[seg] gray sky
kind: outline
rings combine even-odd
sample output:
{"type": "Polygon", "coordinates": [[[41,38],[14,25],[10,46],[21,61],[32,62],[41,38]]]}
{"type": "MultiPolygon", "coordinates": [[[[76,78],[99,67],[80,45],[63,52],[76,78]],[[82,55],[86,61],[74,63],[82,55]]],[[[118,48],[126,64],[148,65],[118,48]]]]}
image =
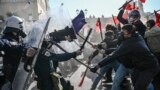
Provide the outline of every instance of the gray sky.
{"type": "MultiPolygon", "coordinates": [[[[119,13],[118,8],[127,0],[50,0],[51,9],[54,10],[59,7],[61,3],[64,3],[66,9],[69,13],[71,17],[72,18],[73,18],[77,15],[76,10],[77,9],[81,10],[82,8],[82,10],[86,9],[88,10],[86,14],[86,16],[93,15],[95,15],[97,17],[101,17],[102,13],[105,17],[110,17],[112,14],[117,15],[118,11],[119,13]]],[[[144,11],[147,12],[153,12],[153,10],[159,10],[160,8],[160,0],[146,0],[146,3],[143,4],[144,8],[144,11]]]]}

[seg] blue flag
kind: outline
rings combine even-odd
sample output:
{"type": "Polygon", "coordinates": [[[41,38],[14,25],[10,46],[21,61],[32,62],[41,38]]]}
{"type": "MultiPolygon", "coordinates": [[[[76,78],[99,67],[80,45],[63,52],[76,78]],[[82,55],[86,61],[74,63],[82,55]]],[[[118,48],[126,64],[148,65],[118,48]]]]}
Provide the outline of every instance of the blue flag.
{"type": "Polygon", "coordinates": [[[86,24],[84,12],[81,10],[79,14],[72,20],[73,27],[76,33],[77,35],[78,33],[81,29],[83,26],[84,25],[86,24]]]}

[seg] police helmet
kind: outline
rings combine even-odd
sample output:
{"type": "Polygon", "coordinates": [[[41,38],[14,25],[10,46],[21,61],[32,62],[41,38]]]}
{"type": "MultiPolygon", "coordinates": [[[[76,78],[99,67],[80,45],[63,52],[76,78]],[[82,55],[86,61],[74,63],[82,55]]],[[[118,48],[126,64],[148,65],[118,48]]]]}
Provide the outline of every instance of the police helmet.
{"type": "Polygon", "coordinates": [[[16,32],[17,33],[24,38],[26,35],[24,31],[23,30],[23,21],[20,17],[14,16],[9,17],[6,21],[6,27],[3,33],[5,34],[13,32],[16,32]]]}

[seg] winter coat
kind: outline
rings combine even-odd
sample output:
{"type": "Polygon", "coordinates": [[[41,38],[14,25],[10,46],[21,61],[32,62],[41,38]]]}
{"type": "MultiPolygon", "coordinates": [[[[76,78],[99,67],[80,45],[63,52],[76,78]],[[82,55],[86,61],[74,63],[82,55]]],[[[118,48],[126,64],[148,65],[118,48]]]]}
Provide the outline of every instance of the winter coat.
{"type": "MultiPolygon", "coordinates": [[[[146,29],[145,25],[142,23],[143,22],[139,20],[134,24],[136,28],[136,31],[138,31],[138,33],[144,37],[144,36],[146,29]]],[[[121,10],[118,15],[117,18],[122,24],[128,24],[129,23],[128,20],[123,18],[123,16],[124,10],[121,10]]]]}
{"type": "Polygon", "coordinates": [[[160,28],[156,26],[153,27],[149,30],[145,32],[145,37],[147,41],[147,43],[152,52],[157,53],[155,52],[160,52],[160,28]]]}
{"type": "Polygon", "coordinates": [[[144,40],[141,35],[140,36],[137,32],[136,34],[132,35],[132,37],[128,38],[123,41],[122,42],[113,53],[103,59],[103,61],[98,64],[100,67],[104,67],[103,66],[108,64],[118,59],[119,59],[119,62],[123,64],[125,67],[129,68],[133,69],[132,68],[140,70],[144,70],[148,69],[152,67],[158,68],[158,65],[157,60],[153,54],[151,53],[146,44],[144,40]]]}

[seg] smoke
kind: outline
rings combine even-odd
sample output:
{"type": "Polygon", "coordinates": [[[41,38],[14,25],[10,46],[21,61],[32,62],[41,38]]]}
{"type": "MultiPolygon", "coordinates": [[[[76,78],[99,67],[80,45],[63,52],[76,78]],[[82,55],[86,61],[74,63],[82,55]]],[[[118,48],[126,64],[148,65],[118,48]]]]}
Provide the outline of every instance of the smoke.
{"type": "MultiPolygon", "coordinates": [[[[29,46],[36,47],[37,47],[40,40],[45,26],[48,18],[51,17],[51,18],[48,28],[46,36],[47,39],[48,34],[52,32],[54,32],[54,30],[61,30],[65,28],[67,26],[71,27],[72,25],[72,21],[70,17],[70,15],[67,9],[63,3],[60,3],[58,4],[53,7],[48,11],[41,14],[40,14],[39,18],[40,19],[35,22],[30,22],[30,24],[26,23],[26,27],[28,34],[27,39],[26,37],[26,42],[29,46]]],[[[77,39],[71,42],[67,41],[62,41],[58,44],[61,45],[66,51],[70,52],[73,52],[79,49],[80,47],[79,48],[79,43],[77,39]]],[[[55,53],[65,53],[59,49],[55,46],[53,46],[53,48],[51,49],[53,49],[55,53]]],[[[82,59],[83,57],[83,55],[79,57],[77,57],[82,59]]]]}
{"type": "Polygon", "coordinates": [[[28,46],[37,47],[38,47],[39,42],[43,33],[43,31],[44,29],[49,16],[47,11],[46,13],[45,11],[45,13],[40,14],[39,18],[40,19],[34,22],[33,21],[31,22],[25,22],[25,26],[24,24],[25,28],[25,32],[27,32],[27,37],[26,37],[24,42],[28,44],[28,46]]]}
{"type": "Polygon", "coordinates": [[[72,25],[71,19],[69,13],[67,9],[63,3],[59,3],[58,6],[56,6],[50,9],[52,10],[48,11],[50,12],[49,15],[50,15],[52,19],[51,19],[49,28],[48,32],[53,32],[56,28],[57,31],[63,29],[67,26],[71,27],[72,25]]]}
{"type": "MultiPolygon", "coordinates": [[[[50,17],[51,15],[51,19],[48,31],[47,33],[54,32],[55,29],[56,31],[64,29],[66,26],[72,27],[72,20],[70,16],[69,12],[67,8],[64,4],[59,1],[58,3],[57,1],[56,6],[54,3],[54,6],[50,9],[49,14],[50,17]]],[[[69,52],[73,52],[79,49],[80,49],[79,44],[79,43],[78,39],[75,39],[75,40],[71,42],[67,41],[62,41],[58,44],[61,46],[67,51],[69,52]]],[[[57,53],[64,53],[64,52],[55,46],[53,46],[52,49],[54,49],[54,52],[57,53]]],[[[83,55],[82,55],[76,58],[82,59],[83,57],[83,55]]]]}

